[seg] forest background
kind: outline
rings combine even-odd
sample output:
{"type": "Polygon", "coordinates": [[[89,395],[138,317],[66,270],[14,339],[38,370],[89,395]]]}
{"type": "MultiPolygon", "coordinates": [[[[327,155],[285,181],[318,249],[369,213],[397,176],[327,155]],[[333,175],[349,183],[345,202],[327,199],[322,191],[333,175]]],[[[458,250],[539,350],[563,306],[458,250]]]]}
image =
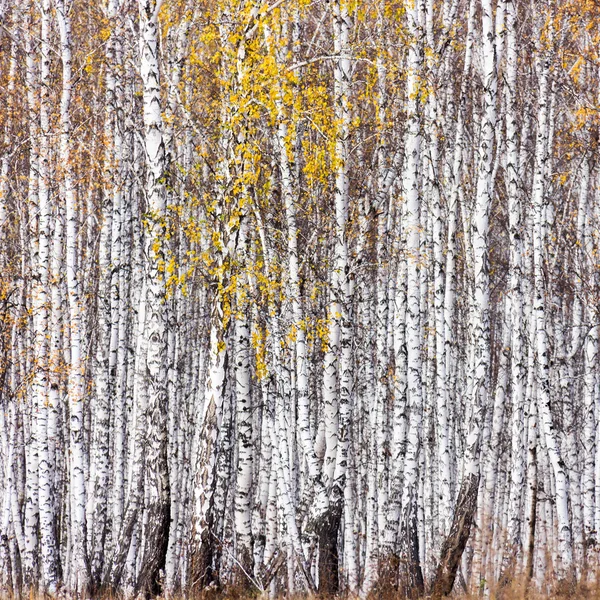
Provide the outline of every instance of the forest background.
{"type": "Polygon", "coordinates": [[[592,0],[112,0],[1,0],[0,16],[0,594],[195,594],[235,589],[250,593],[382,596],[385,590],[412,597],[448,595],[454,587],[475,594],[497,594],[516,586],[543,594],[594,588],[599,566],[600,492],[599,246],[600,196],[598,160],[600,3],[592,0]]]}

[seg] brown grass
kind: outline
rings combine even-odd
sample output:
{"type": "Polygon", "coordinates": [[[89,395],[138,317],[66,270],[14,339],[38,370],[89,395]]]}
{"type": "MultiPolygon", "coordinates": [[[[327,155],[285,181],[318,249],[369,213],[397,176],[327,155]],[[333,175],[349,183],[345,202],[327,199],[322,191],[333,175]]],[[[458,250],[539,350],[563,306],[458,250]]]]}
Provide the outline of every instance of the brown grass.
{"type": "MultiPolygon", "coordinates": [[[[549,591],[539,591],[533,583],[528,583],[523,579],[513,581],[508,585],[499,590],[496,586],[490,586],[489,594],[453,592],[449,598],[453,600],[533,600],[555,599],[560,600],[600,600],[600,574],[596,579],[597,583],[581,582],[575,586],[569,585],[563,582],[550,582],[542,586],[549,591]]],[[[246,590],[239,588],[231,587],[223,590],[212,590],[192,595],[176,595],[168,600],[269,600],[269,593],[261,593],[257,590],[246,590]]],[[[419,600],[415,598],[409,598],[389,587],[385,590],[380,588],[371,593],[368,600],[419,600]]],[[[0,593],[0,600],[52,600],[49,596],[33,593],[25,595],[6,594],[0,593]]],[[[277,600],[322,600],[321,596],[296,593],[279,595],[277,600]]],[[[123,600],[122,596],[118,594],[94,595],[90,600],[123,600]]],[[[70,596],[61,593],[56,597],[60,600],[71,600],[70,596]]],[[[337,598],[348,600],[358,600],[350,596],[341,594],[337,598]]],[[[161,597],[154,600],[167,600],[161,597]]]]}
{"type": "MultiPolygon", "coordinates": [[[[537,589],[534,584],[521,579],[515,580],[500,590],[494,586],[490,587],[489,595],[474,593],[470,594],[454,591],[449,598],[453,600],[480,600],[487,598],[494,600],[545,600],[549,599],[566,600],[600,600],[600,583],[580,583],[576,586],[569,585],[563,582],[548,583],[545,587],[550,591],[544,592],[537,589]]],[[[250,593],[232,590],[211,593],[201,596],[197,600],[264,600],[268,599],[268,594],[250,593]]],[[[387,590],[378,589],[371,594],[368,600],[412,600],[389,587],[387,590]]],[[[281,600],[316,600],[320,597],[300,594],[280,595],[281,600]]],[[[351,599],[345,595],[340,595],[339,598],[351,599]]],[[[177,600],[192,600],[185,597],[177,600]]],[[[600,577],[595,578],[600,582],[600,577]]]]}

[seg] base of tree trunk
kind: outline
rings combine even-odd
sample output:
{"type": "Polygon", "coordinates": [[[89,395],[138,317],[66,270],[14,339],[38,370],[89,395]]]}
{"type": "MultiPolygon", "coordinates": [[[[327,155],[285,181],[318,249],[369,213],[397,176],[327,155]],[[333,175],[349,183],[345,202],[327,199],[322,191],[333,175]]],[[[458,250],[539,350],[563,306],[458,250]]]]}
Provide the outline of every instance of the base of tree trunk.
{"type": "Polygon", "coordinates": [[[401,546],[402,552],[399,567],[399,587],[405,598],[415,599],[424,596],[424,580],[420,560],[418,531],[417,514],[417,505],[414,497],[410,502],[403,519],[401,538],[401,546]]]}
{"type": "Polygon", "coordinates": [[[254,586],[252,580],[254,569],[254,558],[251,549],[247,547],[243,547],[238,550],[237,562],[234,567],[233,579],[235,583],[235,587],[241,591],[246,590],[251,590],[254,586]]]}
{"type": "Polygon", "coordinates": [[[141,568],[137,586],[138,593],[151,597],[156,597],[162,592],[162,586],[161,573],[164,572],[168,547],[170,519],[170,501],[168,495],[161,505],[155,506],[150,512],[149,523],[154,522],[154,527],[147,535],[144,551],[144,560],[141,568]]]}
{"type": "Polygon", "coordinates": [[[209,527],[202,534],[199,546],[193,550],[190,568],[190,590],[193,595],[198,595],[204,592],[207,588],[218,587],[217,575],[213,569],[215,551],[214,544],[209,527]]]}
{"type": "Polygon", "coordinates": [[[318,592],[320,596],[325,597],[333,596],[339,592],[339,567],[338,544],[338,535],[341,517],[341,505],[331,505],[327,513],[320,521],[317,530],[319,545],[319,562],[318,569],[319,579],[318,592]]]}
{"type": "Polygon", "coordinates": [[[401,558],[397,552],[391,552],[380,557],[378,568],[378,575],[377,582],[373,591],[374,597],[382,598],[395,597],[397,596],[399,584],[399,571],[401,558]]]}
{"type": "Polygon", "coordinates": [[[463,480],[459,494],[450,532],[442,546],[440,559],[432,589],[431,598],[435,600],[447,596],[451,593],[461,559],[469,537],[477,506],[479,475],[471,475],[463,480]]]}

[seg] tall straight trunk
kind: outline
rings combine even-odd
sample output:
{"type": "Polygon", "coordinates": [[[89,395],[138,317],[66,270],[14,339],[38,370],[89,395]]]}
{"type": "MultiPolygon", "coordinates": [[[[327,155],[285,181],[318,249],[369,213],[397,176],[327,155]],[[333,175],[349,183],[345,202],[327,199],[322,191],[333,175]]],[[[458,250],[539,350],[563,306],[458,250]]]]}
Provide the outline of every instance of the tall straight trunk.
{"type": "Polygon", "coordinates": [[[489,301],[490,297],[489,266],[489,215],[494,194],[493,165],[496,118],[497,84],[494,19],[491,0],[481,0],[482,10],[483,108],[478,159],[477,182],[474,212],[472,221],[471,238],[473,250],[474,294],[471,320],[473,351],[469,374],[472,382],[471,401],[471,413],[465,445],[465,453],[462,480],[450,532],[442,547],[441,555],[433,587],[433,597],[449,595],[452,589],[461,557],[468,540],[477,505],[480,471],[480,449],[482,416],[487,406],[491,374],[490,321],[489,301]]]}
{"type": "MultiPolygon", "coordinates": [[[[48,434],[51,407],[49,406],[50,392],[49,372],[59,367],[51,364],[58,320],[53,317],[49,319],[50,296],[54,299],[58,284],[54,278],[58,275],[56,267],[59,260],[55,253],[61,251],[62,224],[59,224],[60,214],[54,220],[50,194],[50,160],[51,137],[50,118],[50,59],[51,11],[50,2],[46,0],[41,6],[41,34],[40,115],[39,182],[38,187],[39,227],[39,277],[41,286],[39,291],[43,302],[40,324],[43,328],[42,333],[45,340],[41,346],[42,352],[39,358],[39,366],[44,372],[44,385],[39,389],[37,398],[38,410],[37,428],[38,432],[39,472],[38,477],[40,512],[41,575],[46,580],[48,568],[55,570],[57,565],[51,565],[57,558],[49,556],[56,552],[56,542],[52,528],[52,518],[54,510],[51,497],[52,459],[49,445],[48,434]]],[[[53,573],[53,581],[46,581],[51,588],[56,585],[56,573],[53,573]]]]}
{"type": "MultiPolygon", "coordinates": [[[[390,490],[387,525],[388,538],[386,542],[386,551],[398,554],[398,538],[404,474],[404,466],[406,457],[409,413],[407,383],[407,341],[406,337],[407,319],[407,261],[406,257],[400,257],[396,263],[397,272],[395,290],[393,323],[395,332],[393,341],[395,362],[394,387],[393,434],[391,452],[392,473],[390,479],[390,490]]],[[[396,207],[396,219],[403,232],[395,237],[393,253],[397,255],[399,247],[405,245],[407,228],[400,207],[396,207]]]]}
{"type": "Polygon", "coordinates": [[[69,423],[71,456],[70,489],[71,514],[73,534],[74,567],[72,574],[71,588],[79,592],[84,591],[88,587],[90,577],[86,541],[86,496],[85,473],[84,424],[84,385],[82,365],[80,299],[77,251],[77,231],[78,219],[71,142],[72,129],[71,120],[72,66],[71,16],[72,10],[71,0],[57,0],[56,5],[61,44],[62,75],[60,155],[64,170],[63,181],[64,199],[66,219],[66,265],[69,324],[70,361],[68,375],[69,423]]]}
{"type": "MultiPolygon", "coordinates": [[[[182,558],[182,534],[188,520],[185,512],[189,463],[186,449],[189,427],[190,407],[185,399],[189,389],[190,362],[188,358],[197,353],[186,348],[186,342],[193,336],[191,323],[183,315],[194,314],[194,304],[188,301],[183,288],[171,281],[170,296],[167,300],[168,340],[167,358],[168,372],[167,394],[168,398],[168,466],[171,492],[170,503],[171,521],[165,567],[163,591],[165,595],[171,595],[181,588],[181,575],[184,569],[182,558]]],[[[182,84],[182,77],[186,76],[185,61],[189,49],[188,40],[193,15],[191,9],[178,25],[169,31],[167,36],[169,81],[165,121],[164,141],[168,164],[179,164],[184,172],[190,172],[192,150],[189,130],[184,132],[179,140],[174,135],[175,125],[181,117],[178,105],[178,94],[181,90],[186,96],[188,92],[182,84]]],[[[178,227],[169,241],[169,252],[173,259],[171,264],[175,278],[185,277],[186,270],[185,257],[191,246],[188,239],[178,227]]],[[[173,189],[174,209],[189,217],[190,210],[185,201],[185,182],[182,178],[173,189]]]]}
{"type": "MultiPolygon", "coordinates": [[[[91,561],[91,577],[94,584],[98,584],[101,574],[107,525],[110,470],[111,433],[110,429],[112,406],[118,412],[124,400],[124,394],[115,394],[113,375],[111,369],[112,324],[114,319],[112,298],[114,294],[110,281],[120,272],[111,265],[114,257],[112,232],[120,227],[117,216],[120,179],[118,171],[117,142],[118,116],[116,112],[116,97],[118,85],[117,49],[116,15],[118,4],[117,0],[109,0],[107,7],[108,24],[111,29],[107,44],[105,74],[105,90],[106,104],[104,114],[104,126],[105,146],[103,166],[104,182],[102,193],[100,235],[98,253],[99,278],[97,307],[98,331],[95,354],[94,375],[95,392],[91,402],[93,427],[91,436],[89,493],[88,500],[88,542],[91,561]]],[[[123,495],[123,467],[120,463],[121,455],[115,453],[112,505],[115,506],[115,498],[123,495]]],[[[112,531],[114,545],[122,522],[122,507],[115,511],[112,531]]]]}
{"type": "MultiPolygon", "coordinates": [[[[121,209],[119,234],[121,242],[120,246],[119,271],[113,275],[118,277],[118,344],[114,403],[112,407],[112,439],[111,437],[113,474],[110,498],[110,513],[112,521],[110,532],[106,533],[110,540],[110,545],[104,549],[105,554],[112,554],[117,543],[118,533],[123,524],[126,472],[127,408],[131,401],[132,391],[130,383],[132,379],[129,346],[135,339],[135,319],[131,314],[136,292],[134,274],[138,269],[133,268],[132,263],[136,263],[132,235],[135,229],[138,189],[134,182],[131,162],[135,155],[132,146],[132,136],[119,133],[119,127],[124,113],[123,102],[123,84],[119,79],[119,65],[122,59],[119,35],[121,30],[118,19],[117,4],[113,3],[110,7],[109,16],[112,27],[111,36],[114,43],[114,65],[112,69],[114,81],[114,92],[107,100],[114,102],[110,109],[114,125],[115,193],[120,193],[119,186],[123,187],[123,196],[121,209]]],[[[101,553],[94,556],[92,568],[103,568],[102,562],[103,558],[101,553]]],[[[117,285],[113,281],[113,291],[117,285]]]]}
{"type": "Polygon", "coordinates": [[[145,317],[139,324],[139,334],[142,339],[143,356],[136,357],[135,393],[145,405],[147,430],[145,440],[147,447],[145,460],[149,468],[145,469],[144,509],[145,534],[142,540],[143,546],[142,562],[139,570],[138,589],[155,593],[159,590],[160,571],[164,570],[170,522],[170,493],[167,458],[167,405],[166,378],[167,324],[165,306],[165,283],[161,268],[165,261],[166,249],[164,245],[165,230],[166,192],[165,188],[166,164],[161,107],[158,47],[158,11],[161,4],[155,0],[139,0],[140,24],[141,75],[143,86],[144,137],[147,162],[146,181],[148,219],[145,234],[145,254],[147,262],[144,273],[145,317]]]}
{"type": "MultiPolygon", "coordinates": [[[[500,525],[494,508],[500,503],[497,486],[499,465],[501,458],[503,426],[509,374],[509,346],[511,334],[510,328],[506,327],[503,332],[501,353],[499,359],[497,378],[492,411],[491,428],[489,439],[485,449],[484,477],[482,509],[482,517],[480,525],[481,546],[480,550],[481,570],[480,568],[481,580],[473,583],[480,589],[484,581],[494,580],[487,565],[494,560],[495,549],[493,543],[495,534],[497,536],[500,525]]],[[[504,323],[510,323],[509,305],[506,301],[504,309],[504,323]]],[[[476,575],[474,565],[472,575],[476,575]]]]}
{"type": "Polygon", "coordinates": [[[406,229],[407,279],[406,342],[407,346],[407,405],[409,413],[409,421],[401,505],[400,535],[402,572],[401,583],[407,596],[420,595],[424,587],[416,525],[417,519],[419,457],[421,449],[423,399],[422,368],[422,326],[420,280],[421,276],[421,193],[419,187],[421,151],[419,81],[423,60],[423,32],[417,3],[407,2],[406,9],[408,29],[411,37],[409,49],[407,87],[407,114],[408,124],[405,143],[405,161],[402,179],[402,186],[406,204],[406,212],[403,225],[406,229]]]}
{"type": "MultiPolygon", "coordinates": [[[[454,325],[457,285],[457,275],[459,207],[459,197],[463,184],[462,180],[463,166],[467,159],[465,149],[465,110],[463,104],[467,96],[467,89],[473,54],[476,0],[470,0],[467,21],[467,30],[464,63],[460,93],[452,164],[452,183],[448,198],[448,217],[444,293],[444,341],[445,373],[446,377],[445,390],[447,397],[447,406],[450,410],[456,399],[455,387],[457,372],[456,357],[458,352],[454,325]]],[[[444,536],[448,534],[452,520],[452,497],[453,485],[451,451],[452,446],[451,411],[448,413],[448,450],[444,453],[444,442],[440,440],[440,454],[439,458],[440,474],[440,492],[439,513],[440,525],[444,536]]],[[[440,436],[444,436],[443,407],[441,407],[440,436]]]]}
{"type": "MultiPolygon", "coordinates": [[[[397,539],[397,510],[391,506],[396,498],[390,498],[390,494],[394,469],[390,469],[391,427],[389,405],[390,380],[389,376],[390,360],[390,341],[388,332],[392,330],[393,341],[393,319],[390,319],[390,307],[393,298],[392,281],[395,285],[395,278],[390,276],[390,259],[391,253],[388,247],[389,238],[391,170],[389,163],[388,133],[386,127],[388,105],[387,82],[387,66],[383,58],[385,38],[383,19],[378,18],[378,42],[381,46],[376,62],[377,80],[375,96],[377,116],[378,142],[375,159],[377,168],[375,187],[369,210],[376,213],[376,238],[374,243],[376,259],[375,280],[375,294],[372,302],[375,327],[375,401],[380,423],[377,433],[378,460],[377,464],[378,494],[378,522],[379,544],[386,546],[386,552],[394,552],[397,539]]],[[[364,261],[363,256],[359,256],[359,261],[364,261]]],[[[366,255],[366,249],[362,249],[362,253],[366,255]]]]}
{"type": "Polygon", "coordinates": [[[558,569],[559,578],[571,577],[572,557],[571,528],[569,511],[568,484],[568,475],[561,453],[553,422],[549,347],[548,343],[545,270],[546,217],[548,201],[545,186],[545,174],[549,158],[548,147],[549,125],[549,99],[548,88],[550,73],[549,59],[542,57],[538,65],[539,76],[538,121],[535,156],[535,169],[532,193],[533,228],[534,282],[534,302],[533,307],[536,326],[537,378],[537,406],[548,455],[554,474],[556,485],[556,511],[558,519],[558,547],[560,558],[558,569]]]}
{"type": "MultiPolygon", "coordinates": [[[[577,247],[579,251],[577,271],[581,274],[575,277],[571,322],[572,326],[570,340],[561,343],[557,334],[557,347],[567,347],[567,359],[561,362],[559,369],[559,378],[561,394],[563,401],[564,427],[566,431],[565,451],[569,484],[569,499],[570,505],[573,549],[574,575],[577,579],[581,576],[584,559],[584,539],[583,502],[581,485],[582,473],[577,431],[578,427],[578,404],[584,399],[578,392],[576,384],[580,361],[576,358],[586,352],[580,352],[585,346],[587,337],[584,328],[586,316],[585,298],[583,290],[583,273],[587,271],[585,252],[592,249],[586,242],[586,222],[590,173],[590,164],[588,160],[584,160],[581,171],[576,226],[577,247]]],[[[565,315],[562,322],[568,322],[565,315]]],[[[568,332],[565,327],[565,333],[568,337],[568,332]]]]}
{"type": "Polygon", "coordinates": [[[50,276],[56,276],[50,268],[53,262],[51,254],[52,210],[50,198],[50,49],[51,5],[50,0],[45,0],[41,7],[41,62],[39,119],[40,125],[38,204],[38,246],[36,287],[33,291],[34,305],[36,360],[37,364],[32,389],[37,407],[36,434],[38,449],[38,482],[39,506],[41,589],[54,594],[58,581],[58,564],[56,531],[54,527],[55,508],[53,504],[52,482],[53,458],[50,454],[48,428],[51,410],[50,401],[50,383],[48,379],[48,371],[54,368],[50,363],[49,330],[51,324],[56,325],[55,320],[49,321],[49,299],[50,276]]]}
{"type": "MultiPolygon", "coordinates": [[[[590,561],[588,549],[593,547],[598,537],[598,533],[595,528],[595,513],[600,502],[600,498],[595,495],[595,455],[597,451],[596,444],[596,424],[600,416],[597,407],[597,402],[600,397],[598,365],[599,351],[599,328],[597,324],[598,312],[595,307],[589,306],[586,311],[587,321],[591,326],[584,343],[584,376],[583,397],[584,405],[582,445],[583,449],[583,472],[582,479],[584,542],[584,571],[594,569],[597,565],[590,561]]],[[[584,237],[582,244],[586,255],[581,257],[583,273],[588,274],[594,287],[598,285],[598,275],[592,271],[589,259],[593,254],[595,250],[593,231],[595,215],[590,201],[585,207],[585,220],[584,237]]],[[[597,191],[594,199],[597,203],[597,191]]]]}
{"type": "MultiPolygon", "coordinates": [[[[37,274],[42,264],[40,260],[40,250],[45,257],[44,271],[48,268],[48,233],[46,224],[40,230],[39,184],[40,152],[39,105],[39,70],[37,63],[35,36],[32,22],[33,8],[24,13],[27,99],[29,134],[32,141],[29,153],[28,194],[27,202],[31,223],[28,235],[33,241],[31,245],[31,271],[37,274]]],[[[38,539],[37,532],[39,520],[38,475],[39,460],[37,426],[37,395],[32,387],[31,400],[27,409],[23,411],[23,425],[30,421],[29,431],[24,432],[25,448],[24,507],[23,518],[24,547],[22,556],[23,582],[26,589],[34,589],[38,579],[38,539]]],[[[40,316],[47,315],[45,290],[40,289],[33,297],[39,302],[40,316]]],[[[28,340],[35,349],[37,334],[34,320],[34,330],[30,335],[34,340],[28,340]]],[[[32,291],[42,287],[39,277],[32,291]]],[[[36,364],[38,360],[34,353],[33,363],[36,364]]],[[[27,367],[32,367],[29,360],[27,367]]]]}
{"type": "Polygon", "coordinates": [[[350,272],[347,228],[349,207],[350,113],[349,96],[352,73],[349,40],[351,21],[348,4],[343,0],[336,0],[333,5],[333,23],[334,49],[337,56],[334,69],[334,109],[337,125],[335,148],[338,164],[335,174],[334,200],[335,204],[335,248],[333,282],[333,293],[337,301],[332,306],[332,329],[339,328],[340,344],[338,413],[335,466],[331,483],[328,512],[322,522],[319,537],[319,592],[325,595],[337,594],[339,587],[338,556],[338,535],[343,509],[350,436],[350,424],[352,405],[352,341],[351,310],[353,287],[350,272]]]}
{"type": "Polygon", "coordinates": [[[128,144],[124,132],[122,101],[123,89],[121,66],[122,58],[119,18],[120,0],[109,0],[106,11],[110,36],[107,42],[105,131],[106,139],[106,176],[105,193],[106,227],[111,229],[105,233],[109,246],[105,251],[111,267],[102,279],[103,291],[109,290],[104,300],[103,313],[104,324],[103,333],[105,346],[102,350],[103,362],[100,366],[108,389],[107,398],[96,400],[101,407],[104,401],[104,413],[98,423],[100,431],[97,440],[110,428],[109,439],[99,440],[97,457],[99,461],[95,470],[95,494],[97,498],[92,519],[93,536],[88,536],[94,544],[89,548],[91,573],[94,582],[99,581],[104,568],[105,556],[112,552],[122,522],[124,474],[123,463],[124,408],[127,394],[126,385],[127,367],[125,342],[131,332],[127,331],[129,302],[128,293],[131,268],[129,263],[130,199],[135,192],[126,182],[124,175],[128,144]],[[110,461],[113,478],[107,470],[110,461]]]}
{"type": "MultiPolygon", "coordinates": [[[[439,110],[437,93],[433,92],[428,99],[431,125],[429,132],[429,148],[426,154],[427,170],[430,192],[433,196],[432,205],[433,268],[434,274],[433,296],[435,319],[435,375],[436,419],[438,466],[438,494],[441,506],[439,513],[440,532],[443,536],[447,532],[449,524],[449,507],[451,495],[451,487],[449,436],[447,378],[447,360],[446,353],[448,349],[445,338],[445,326],[446,316],[445,312],[446,258],[444,254],[444,234],[445,226],[439,178],[439,145],[438,141],[441,136],[441,126],[439,120],[439,110]]],[[[430,21],[434,15],[428,15],[430,21]]]]}
{"type": "Polygon", "coordinates": [[[237,578],[241,586],[247,587],[253,570],[252,508],[251,504],[253,483],[254,452],[252,422],[252,402],[250,382],[251,378],[250,365],[250,330],[245,311],[242,286],[247,285],[244,277],[239,277],[237,297],[238,303],[238,316],[235,323],[235,389],[237,417],[237,432],[238,448],[237,471],[235,499],[235,513],[236,549],[240,572],[237,578]]]}
{"type": "Polygon", "coordinates": [[[193,525],[191,547],[190,588],[201,590],[210,585],[217,578],[214,569],[213,558],[215,542],[212,530],[215,520],[214,496],[216,485],[216,466],[224,398],[226,391],[226,378],[228,366],[227,330],[224,326],[224,320],[221,297],[213,300],[210,330],[209,361],[204,400],[200,424],[200,444],[195,471],[195,480],[193,514],[193,525]]]}
{"type": "MultiPolygon", "coordinates": [[[[361,586],[361,596],[367,596],[376,582],[378,574],[379,549],[378,514],[378,487],[377,474],[378,452],[377,440],[378,418],[377,405],[371,400],[375,395],[375,374],[372,359],[375,349],[373,314],[371,306],[371,300],[374,292],[372,284],[362,284],[361,301],[364,307],[362,313],[368,315],[364,318],[365,328],[366,364],[364,368],[364,397],[362,403],[364,425],[363,443],[366,447],[365,468],[366,491],[365,538],[364,574],[361,586]]],[[[402,406],[402,400],[396,403],[402,406]]]]}
{"type": "Polygon", "coordinates": [[[527,418],[527,445],[528,449],[526,478],[527,484],[525,499],[525,519],[524,528],[526,537],[524,541],[525,573],[524,573],[527,583],[531,580],[533,576],[538,504],[538,459],[537,455],[538,447],[538,423],[535,399],[532,395],[529,402],[529,406],[527,418]]]}
{"type": "Polygon", "coordinates": [[[510,385],[512,400],[511,433],[511,460],[507,541],[504,559],[504,577],[509,577],[519,563],[523,547],[523,541],[520,535],[520,527],[522,503],[522,492],[525,481],[525,457],[523,449],[524,429],[523,419],[525,403],[524,395],[526,382],[524,306],[522,278],[524,274],[522,264],[524,225],[523,204],[520,192],[521,169],[519,163],[517,97],[517,44],[516,33],[517,19],[515,0],[507,0],[506,5],[507,19],[505,95],[506,103],[506,149],[507,155],[506,174],[508,181],[510,253],[510,272],[509,297],[511,321],[511,364],[510,385]]]}
{"type": "MultiPolygon", "coordinates": [[[[600,414],[600,389],[597,388],[594,395],[595,401],[596,424],[595,439],[594,474],[594,495],[595,501],[593,525],[598,537],[600,530],[600,429],[597,425],[600,414]]],[[[598,174],[596,174],[596,192],[593,196],[593,202],[590,211],[589,220],[588,224],[595,223],[600,216],[600,195],[598,192],[598,174]]],[[[598,251],[598,240],[597,236],[594,242],[597,253],[598,251]]],[[[600,337],[597,329],[595,336],[600,337]]]]}

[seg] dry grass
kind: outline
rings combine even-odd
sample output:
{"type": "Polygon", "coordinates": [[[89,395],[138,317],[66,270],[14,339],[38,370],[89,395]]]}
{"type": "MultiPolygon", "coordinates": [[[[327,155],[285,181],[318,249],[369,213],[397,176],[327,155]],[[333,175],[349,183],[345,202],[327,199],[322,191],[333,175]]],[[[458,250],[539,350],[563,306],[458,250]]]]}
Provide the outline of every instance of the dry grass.
{"type": "MultiPolygon", "coordinates": [[[[486,593],[471,593],[453,592],[449,600],[545,600],[549,599],[566,600],[600,600],[600,583],[581,583],[576,586],[553,582],[543,586],[546,591],[540,591],[533,583],[522,580],[515,580],[509,585],[505,586],[501,590],[494,586],[486,593]]],[[[196,600],[265,600],[269,598],[268,594],[251,593],[232,590],[203,595],[196,600]]],[[[368,600],[418,600],[415,598],[408,598],[392,589],[387,590],[377,590],[370,595],[368,600]]],[[[317,600],[320,596],[312,596],[304,594],[281,595],[280,600],[317,600]]],[[[354,600],[346,595],[340,595],[339,598],[354,600]]],[[[177,600],[190,600],[189,596],[177,600]]],[[[600,576],[595,579],[600,582],[600,576]]]]}
{"type": "MultiPolygon", "coordinates": [[[[527,583],[523,580],[516,580],[499,590],[496,586],[490,586],[490,590],[485,593],[465,593],[454,591],[448,599],[453,600],[545,600],[549,599],[566,600],[600,600],[600,575],[596,579],[597,583],[583,582],[576,586],[572,586],[554,582],[543,585],[545,591],[541,591],[532,583],[527,583]]],[[[270,600],[268,593],[263,593],[233,588],[218,591],[213,590],[193,595],[178,595],[168,600],[270,600]]],[[[416,598],[409,598],[392,589],[374,591],[367,600],[419,600],[416,598]]],[[[0,592],[0,600],[52,600],[49,596],[34,593],[20,596],[15,594],[4,594],[0,592]]],[[[281,594],[276,600],[323,600],[319,595],[295,594],[281,594]]],[[[94,595],[90,600],[124,600],[123,596],[116,594],[94,595]]],[[[70,596],[58,593],[58,600],[71,600],[70,596]]],[[[338,598],[348,600],[359,600],[347,595],[339,595],[338,598]]],[[[154,600],[167,600],[162,597],[154,600]]]]}

